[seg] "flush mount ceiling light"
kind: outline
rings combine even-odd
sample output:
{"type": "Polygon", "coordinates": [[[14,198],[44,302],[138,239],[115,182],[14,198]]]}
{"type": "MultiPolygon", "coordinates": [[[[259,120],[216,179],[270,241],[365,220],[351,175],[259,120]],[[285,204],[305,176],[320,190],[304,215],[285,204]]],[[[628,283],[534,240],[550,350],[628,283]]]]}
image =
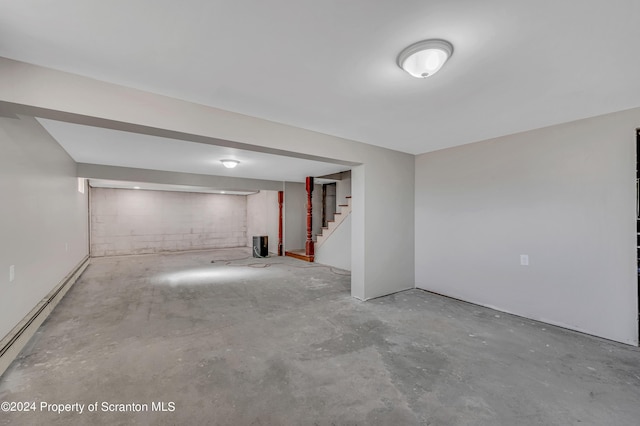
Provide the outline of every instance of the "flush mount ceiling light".
{"type": "Polygon", "coordinates": [[[440,69],[453,53],[453,46],[448,41],[437,39],[431,39],[418,42],[411,45],[404,49],[399,55],[397,59],[398,66],[414,77],[419,78],[425,78],[431,76],[440,70],[440,69]]]}
{"type": "Polygon", "coordinates": [[[224,160],[221,160],[222,164],[227,168],[235,168],[239,163],[239,161],[235,160],[228,159],[224,160]]]}

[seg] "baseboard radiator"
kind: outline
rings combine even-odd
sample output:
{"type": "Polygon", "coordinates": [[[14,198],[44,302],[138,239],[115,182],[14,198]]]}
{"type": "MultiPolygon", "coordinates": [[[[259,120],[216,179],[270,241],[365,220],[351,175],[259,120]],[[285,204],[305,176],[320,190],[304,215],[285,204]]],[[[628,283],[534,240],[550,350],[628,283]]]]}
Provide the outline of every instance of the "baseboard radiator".
{"type": "Polygon", "coordinates": [[[89,264],[90,259],[87,255],[54,289],[31,310],[27,316],[16,325],[0,342],[0,376],[3,374],[34,334],[60,301],[81,275],[89,264]]]}

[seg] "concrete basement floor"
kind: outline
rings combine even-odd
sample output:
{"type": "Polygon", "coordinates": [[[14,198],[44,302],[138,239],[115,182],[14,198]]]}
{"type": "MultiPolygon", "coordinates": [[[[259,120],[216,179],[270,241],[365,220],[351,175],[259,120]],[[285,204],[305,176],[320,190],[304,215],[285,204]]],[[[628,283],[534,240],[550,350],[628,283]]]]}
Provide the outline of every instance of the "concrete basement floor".
{"type": "Polygon", "coordinates": [[[217,425],[640,425],[640,350],[416,290],[411,290],[364,303],[350,297],[349,275],[290,258],[222,260],[249,257],[248,248],[202,252],[93,259],[91,265],[0,380],[0,401],[37,402],[37,412],[0,413],[0,424],[95,425],[133,424],[142,425],[212,424],[217,425]],[[41,403],[84,403],[84,413],[40,412],[41,403]],[[149,404],[146,412],[102,412],[102,404],[149,404]],[[164,402],[164,408],[172,411],[153,411],[152,402],[164,402]],[[87,412],[89,403],[98,402],[98,412],[87,412]]]}

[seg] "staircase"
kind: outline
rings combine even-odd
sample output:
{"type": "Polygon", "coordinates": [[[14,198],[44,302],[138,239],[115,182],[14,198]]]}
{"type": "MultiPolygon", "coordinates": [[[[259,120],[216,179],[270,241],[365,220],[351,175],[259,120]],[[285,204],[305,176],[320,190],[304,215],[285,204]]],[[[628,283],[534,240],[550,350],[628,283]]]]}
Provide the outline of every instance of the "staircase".
{"type": "Polygon", "coordinates": [[[334,220],[328,221],[327,226],[322,228],[322,234],[317,235],[317,239],[315,244],[317,248],[323,244],[323,243],[345,219],[351,212],[351,196],[346,196],[347,204],[343,204],[339,205],[340,211],[335,213],[334,220]]]}

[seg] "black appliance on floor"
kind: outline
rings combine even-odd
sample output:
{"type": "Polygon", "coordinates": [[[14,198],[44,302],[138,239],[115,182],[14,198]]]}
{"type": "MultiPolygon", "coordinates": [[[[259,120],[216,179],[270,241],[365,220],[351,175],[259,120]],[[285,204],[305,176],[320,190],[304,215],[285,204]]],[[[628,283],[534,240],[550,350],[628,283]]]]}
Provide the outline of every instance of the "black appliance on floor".
{"type": "Polygon", "coordinates": [[[253,236],[253,257],[257,258],[261,258],[268,257],[268,236],[253,236]]]}

